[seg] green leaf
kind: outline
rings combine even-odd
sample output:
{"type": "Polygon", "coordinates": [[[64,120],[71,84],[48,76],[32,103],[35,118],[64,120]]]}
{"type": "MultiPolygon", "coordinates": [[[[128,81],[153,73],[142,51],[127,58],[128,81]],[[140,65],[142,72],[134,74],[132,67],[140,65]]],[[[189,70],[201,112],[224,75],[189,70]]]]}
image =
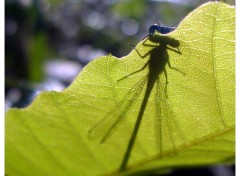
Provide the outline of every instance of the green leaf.
{"type": "Polygon", "coordinates": [[[166,35],[156,34],[140,42],[130,54],[120,59],[115,58],[111,55],[101,57],[88,64],[69,87],[62,92],[42,92],[29,107],[24,109],[10,109],[6,115],[6,174],[11,175],[88,175],[145,174],[151,172],[159,172],[175,167],[204,165],[234,162],[235,150],[235,113],[235,72],[234,54],[235,40],[234,32],[235,24],[234,7],[218,2],[211,2],[200,7],[187,16],[180,24],[176,30],[166,35]],[[141,122],[134,138],[132,134],[137,121],[141,122]],[[133,148],[129,147],[129,140],[133,137],[133,148]],[[127,150],[130,155],[122,162],[127,150]],[[116,121],[116,125],[110,130],[116,121]],[[118,170],[122,164],[122,170],[118,170]],[[146,107],[143,102],[147,102],[146,107]],[[142,116],[138,113],[143,112],[142,116]]]}

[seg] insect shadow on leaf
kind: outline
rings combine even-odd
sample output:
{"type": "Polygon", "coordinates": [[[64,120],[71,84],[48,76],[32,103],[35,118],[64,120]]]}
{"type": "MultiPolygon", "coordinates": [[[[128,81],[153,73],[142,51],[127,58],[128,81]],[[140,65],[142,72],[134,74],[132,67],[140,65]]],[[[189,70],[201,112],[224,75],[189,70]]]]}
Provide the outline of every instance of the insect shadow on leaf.
{"type": "MultiPolygon", "coordinates": [[[[181,73],[181,74],[185,75],[183,72],[176,68],[172,67],[169,60],[169,56],[167,50],[170,50],[178,54],[181,54],[180,49],[179,51],[180,42],[174,39],[167,36],[154,35],[150,35],[143,43],[144,46],[153,47],[150,51],[144,55],[141,55],[133,45],[131,45],[142,59],[149,55],[149,59],[145,65],[140,69],[118,80],[117,83],[132,75],[142,71],[148,67],[148,73],[144,80],[139,82],[135,85],[136,87],[134,91],[129,91],[125,97],[131,96],[136,97],[140,94],[141,90],[146,82],[147,85],[142,103],[132,132],[131,133],[125,153],[119,169],[121,171],[125,170],[130,157],[131,152],[133,148],[142,119],[144,111],[145,111],[149,97],[155,84],[159,84],[159,74],[164,73],[166,80],[166,84],[164,92],[165,92],[165,98],[167,98],[167,91],[168,77],[167,72],[165,68],[166,64],[170,68],[181,73]],[[145,44],[149,40],[152,44],[145,44]]],[[[119,124],[120,121],[125,118],[126,114],[131,106],[134,104],[136,98],[132,98],[129,102],[125,103],[128,98],[124,98],[119,104],[124,104],[124,106],[120,108],[121,112],[117,117],[113,118],[112,115],[114,112],[112,111],[109,113],[89,130],[89,137],[92,138],[91,136],[96,136],[104,132],[104,134],[100,142],[100,143],[104,143],[108,139],[119,124]],[[110,115],[112,118],[108,118],[110,115]]],[[[160,134],[162,129],[160,124],[160,134]]],[[[160,139],[160,142],[162,139],[161,134],[160,139]]]]}
{"type": "MultiPolygon", "coordinates": [[[[147,57],[148,55],[150,56],[148,61],[141,69],[134,72],[128,75],[127,77],[131,75],[141,71],[148,67],[149,71],[148,75],[147,86],[145,93],[144,98],[142,102],[134,128],[130,139],[125,153],[120,167],[120,171],[122,171],[126,169],[127,163],[130,157],[131,152],[135,141],[137,136],[138,131],[142,120],[143,114],[147,105],[148,100],[155,83],[160,81],[159,80],[159,75],[163,72],[165,76],[166,80],[165,94],[167,99],[167,92],[168,76],[166,71],[165,66],[168,65],[168,67],[179,72],[184,75],[186,74],[182,72],[182,71],[176,68],[172,67],[169,60],[169,56],[167,50],[170,50],[179,54],[181,54],[180,50],[179,49],[180,43],[179,41],[174,39],[167,36],[150,35],[148,39],[152,42],[158,44],[158,46],[154,45],[146,44],[144,43],[148,40],[145,40],[143,44],[145,46],[150,46],[154,47],[149,52],[142,56],[135,48],[133,45],[132,45],[140,57],[143,58],[147,57]]],[[[160,126],[160,130],[161,132],[161,128],[160,126]]]]}

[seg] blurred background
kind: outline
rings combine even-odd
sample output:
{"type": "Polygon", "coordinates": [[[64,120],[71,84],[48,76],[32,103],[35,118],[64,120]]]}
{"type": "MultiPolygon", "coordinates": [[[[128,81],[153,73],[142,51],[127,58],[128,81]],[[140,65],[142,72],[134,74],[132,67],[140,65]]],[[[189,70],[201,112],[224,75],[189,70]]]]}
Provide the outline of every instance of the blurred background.
{"type": "MultiPolygon", "coordinates": [[[[114,56],[121,57],[128,54],[132,49],[127,43],[136,44],[148,34],[148,30],[151,25],[156,23],[156,19],[162,24],[169,26],[177,26],[180,21],[190,12],[200,5],[209,1],[205,0],[104,0],[5,0],[5,111],[10,107],[25,107],[30,104],[36,95],[43,90],[51,90],[60,91],[69,86],[75,77],[88,62],[97,57],[112,53],[114,56]]],[[[234,175],[234,167],[215,166],[210,168],[175,171],[168,175],[206,175],[229,176],[234,175]]],[[[227,4],[235,5],[235,0],[225,0],[227,4]]]]}
{"type": "MultiPolygon", "coordinates": [[[[198,6],[208,1],[205,0],[105,0],[5,0],[5,92],[6,100],[5,107],[6,111],[9,107],[25,107],[30,104],[35,96],[42,90],[51,90],[60,91],[67,87],[86,64],[94,58],[112,53],[114,56],[121,57],[128,54],[132,49],[127,43],[136,44],[145,37],[148,33],[149,26],[156,23],[156,19],[162,24],[169,26],[177,26],[180,21],[190,12],[198,6]]],[[[228,0],[225,2],[234,5],[234,0],[228,0]]]]}

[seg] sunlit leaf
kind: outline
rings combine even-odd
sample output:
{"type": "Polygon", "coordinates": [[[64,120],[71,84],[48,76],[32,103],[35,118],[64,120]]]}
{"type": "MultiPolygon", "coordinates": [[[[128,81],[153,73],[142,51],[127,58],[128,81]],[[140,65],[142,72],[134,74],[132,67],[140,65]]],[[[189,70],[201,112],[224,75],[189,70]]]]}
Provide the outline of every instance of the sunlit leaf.
{"type": "Polygon", "coordinates": [[[235,113],[235,71],[234,55],[235,39],[234,33],[235,25],[234,7],[218,2],[212,2],[201,6],[186,17],[180,24],[176,30],[166,35],[156,34],[140,42],[130,54],[122,58],[118,59],[111,55],[101,57],[93,61],[86,66],[74,81],[71,86],[62,92],[42,92],[29,107],[24,109],[12,109],[7,112],[6,119],[6,175],[100,175],[133,174],[155,172],[165,169],[183,166],[193,166],[234,162],[235,152],[235,113]],[[128,147],[129,142],[140,111],[144,111],[139,128],[124,169],[119,170],[128,147]],[[155,84],[150,90],[150,79],[155,84]],[[147,102],[146,107],[142,106],[143,99],[147,102]],[[156,65],[150,66],[155,59],[156,65]],[[149,98],[146,92],[150,92],[149,98]]]}

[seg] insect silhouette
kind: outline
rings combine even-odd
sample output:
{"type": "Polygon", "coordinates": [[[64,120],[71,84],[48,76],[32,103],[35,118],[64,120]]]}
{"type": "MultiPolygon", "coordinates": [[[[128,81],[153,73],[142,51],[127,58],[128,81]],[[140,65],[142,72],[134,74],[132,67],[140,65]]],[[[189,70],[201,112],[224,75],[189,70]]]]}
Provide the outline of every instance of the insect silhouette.
{"type": "MultiPolygon", "coordinates": [[[[132,75],[142,71],[148,68],[148,73],[144,79],[147,81],[140,81],[137,85],[141,90],[146,83],[146,89],[144,94],[144,98],[141,104],[140,110],[137,117],[131,136],[128,142],[127,148],[123,157],[119,170],[121,171],[125,170],[131,154],[140,126],[143,116],[143,114],[146,108],[150,95],[155,84],[159,84],[159,74],[164,73],[166,79],[165,94],[167,99],[167,92],[168,76],[165,68],[167,64],[167,66],[172,69],[179,72],[184,75],[184,73],[178,69],[171,66],[167,49],[179,54],[182,52],[179,50],[180,42],[171,37],[165,36],[155,35],[151,34],[143,43],[144,46],[148,46],[153,47],[149,52],[142,56],[133,45],[132,45],[137,53],[142,58],[149,56],[149,59],[146,63],[141,69],[131,73],[123,78],[121,78],[118,82],[132,75]],[[148,40],[157,45],[145,44],[148,40]]],[[[104,136],[102,138],[101,143],[104,143],[110,136],[119,124],[121,120],[125,118],[126,113],[133,104],[134,100],[132,99],[123,107],[120,115],[109,118],[109,114],[103,118],[100,122],[93,126],[89,131],[89,135],[93,136],[101,132],[104,127],[106,127],[104,136]]],[[[139,91],[135,92],[131,91],[125,96],[129,96],[130,93],[135,95],[132,97],[139,96],[139,91]]],[[[125,100],[123,100],[118,104],[123,104],[125,100]]],[[[160,125],[160,131],[163,129],[160,125]]],[[[160,135],[160,142],[162,137],[160,135]]],[[[162,117],[159,117],[161,121],[162,117]]],[[[162,148],[162,146],[159,147],[162,148]]]]}
{"type": "MultiPolygon", "coordinates": [[[[180,45],[179,41],[176,40],[172,38],[170,38],[166,36],[160,36],[156,37],[152,35],[150,35],[149,40],[160,45],[154,46],[152,50],[151,50],[146,54],[142,56],[140,54],[136,49],[136,51],[142,58],[147,57],[145,56],[150,55],[150,57],[147,63],[139,70],[130,74],[131,75],[143,70],[147,67],[148,67],[149,73],[148,72],[147,87],[145,93],[137,119],[131,137],[129,141],[128,146],[123,159],[122,163],[120,167],[120,170],[124,170],[126,168],[128,160],[129,160],[132,149],[137,136],[138,131],[142,120],[143,114],[145,109],[151,92],[155,84],[155,83],[159,84],[159,75],[163,72],[165,76],[166,80],[166,85],[165,89],[166,97],[167,99],[167,90],[168,78],[165,66],[168,65],[168,67],[177,71],[185,75],[183,72],[178,69],[171,66],[167,50],[171,50],[179,54],[181,54],[182,53],[178,49],[180,45]]],[[[149,46],[151,45],[144,44],[142,45],[149,46]]]]}
{"type": "Polygon", "coordinates": [[[162,34],[166,34],[173,31],[174,29],[175,31],[175,27],[170,27],[161,25],[158,23],[159,24],[154,24],[150,26],[149,31],[149,35],[147,36],[152,35],[153,35],[155,31],[157,31],[162,34]]]}

